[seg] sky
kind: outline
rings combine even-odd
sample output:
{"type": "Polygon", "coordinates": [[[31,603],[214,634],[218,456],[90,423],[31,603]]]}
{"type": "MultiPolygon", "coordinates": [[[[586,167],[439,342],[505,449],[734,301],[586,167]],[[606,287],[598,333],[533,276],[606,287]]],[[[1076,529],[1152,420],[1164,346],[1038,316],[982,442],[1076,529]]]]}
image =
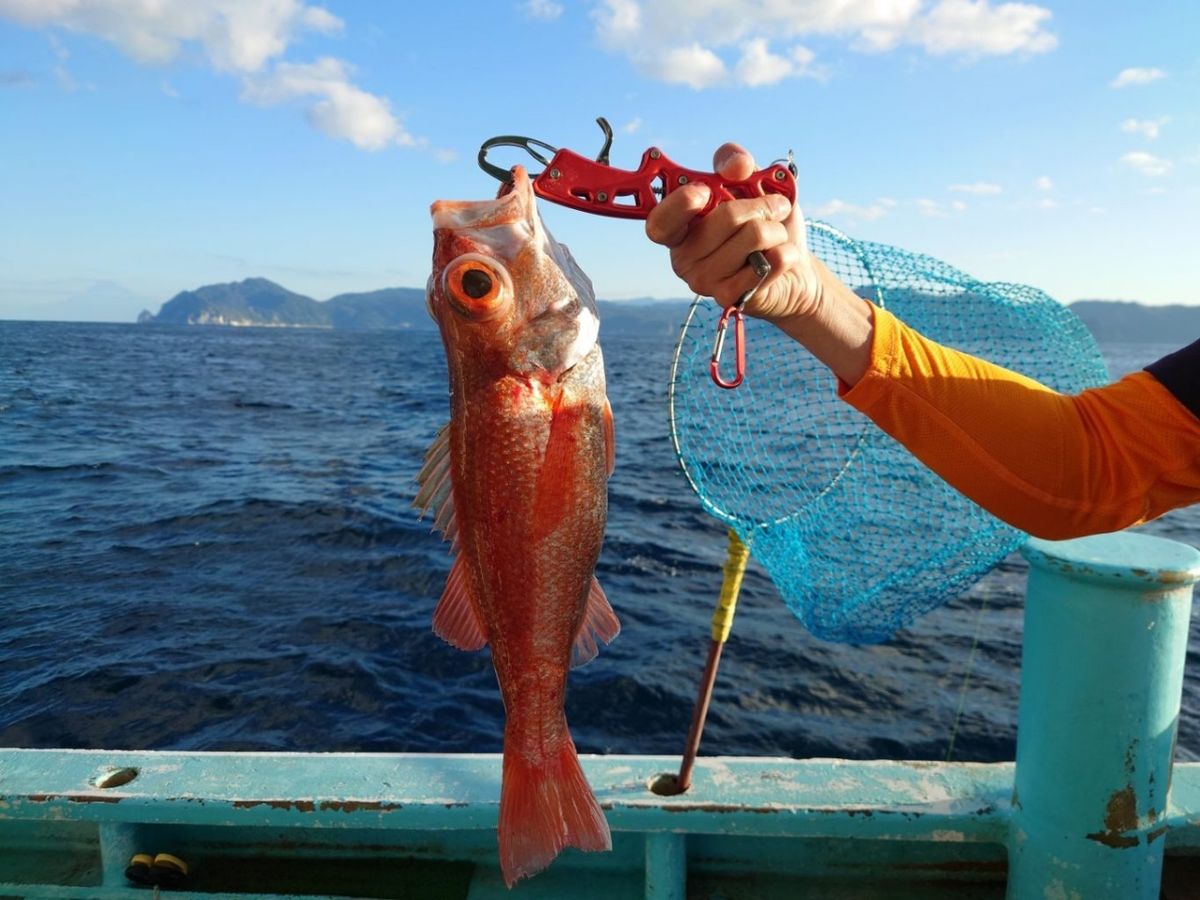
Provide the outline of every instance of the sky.
{"type": "MultiPolygon", "coordinates": [[[[0,318],[127,321],[187,288],[261,275],[319,300],[347,291],[426,284],[432,247],[429,204],[438,199],[484,199],[498,186],[475,162],[479,145],[494,134],[522,134],[593,156],[602,143],[595,117],[607,117],[617,130],[610,162],[630,170],[651,145],[689,168],[708,169],[718,144],[735,139],[765,163],[794,150],[804,211],[857,237],[934,255],[980,279],[1031,283],[1064,302],[1085,298],[1200,304],[1200,2],[1025,2],[982,0],[629,0],[405,3],[269,0],[0,0],[0,318]]],[[[639,222],[598,217],[542,203],[546,225],[572,251],[603,299],[687,296],[662,249],[649,243],[639,222]]],[[[515,150],[490,157],[502,165],[531,161],[515,150]]]]}

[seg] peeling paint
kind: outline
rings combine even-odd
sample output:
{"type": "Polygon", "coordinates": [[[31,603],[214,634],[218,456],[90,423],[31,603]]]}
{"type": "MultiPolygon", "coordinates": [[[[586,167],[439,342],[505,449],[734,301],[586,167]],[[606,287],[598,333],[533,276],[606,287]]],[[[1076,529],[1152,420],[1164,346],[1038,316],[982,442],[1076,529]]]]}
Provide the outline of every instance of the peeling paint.
{"type": "MultiPolygon", "coordinates": [[[[327,800],[320,803],[319,808],[323,811],[334,810],[349,813],[360,811],[369,811],[384,812],[403,808],[403,804],[394,802],[372,801],[338,800],[327,800]]],[[[451,804],[446,804],[448,808],[451,804]]]]}
{"type": "Polygon", "coordinates": [[[1108,802],[1104,821],[1105,831],[1089,833],[1086,838],[1114,849],[1125,849],[1136,847],[1139,842],[1136,833],[1131,836],[1127,832],[1136,832],[1137,827],[1136,796],[1133,786],[1129,784],[1113,793],[1108,802]]]}
{"type": "Polygon", "coordinates": [[[249,809],[264,805],[274,809],[287,810],[294,809],[301,812],[312,812],[315,807],[314,802],[309,800],[235,800],[230,804],[236,809],[249,809]]]}
{"type": "Polygon", "coordinates": [[[733,803],[704,803],[702,804],[671,804],[662,806],[663,811],[669,813],[694,812],[725,813],[777,813],[785,811],[787,807],[781,804],[777,805],[764,805],[750,806],[733,803]]]}
{"type": "Polygon", "coordinates": [[[65,800],[72,803],[98,803],[113,804],[121,802],[122,797],[117,796],[94,794],[31,794],[24,798],[33,803],[43,803],[58,800],[65,800]]]}

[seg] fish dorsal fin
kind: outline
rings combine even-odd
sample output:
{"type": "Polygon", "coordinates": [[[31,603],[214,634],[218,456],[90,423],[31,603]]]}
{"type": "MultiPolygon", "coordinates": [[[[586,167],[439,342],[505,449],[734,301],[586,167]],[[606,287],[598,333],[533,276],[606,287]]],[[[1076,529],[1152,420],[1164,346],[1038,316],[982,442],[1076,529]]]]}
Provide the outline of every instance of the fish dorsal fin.
{"type": "Polygon", "coordinates": [[[572,647],[571,660],[571,667],[580,666],[592,660],[598,654],[598,641],[607,644],[618,635],[620,628],[619,622],[598,581],[593,575],[590,585],[584,616],[572,647]]]}
{"type": "Polygon", "coordinates": [[[607,475],[611,477],[615,468],[615,426],[611,406],[606,397],[604,412],[604,428],[606,444],[606,455],[607,475]]]}
{"type": "Polygon", "coordinates": [[[413,503],[423,516],[427,513],[433,513],[434,527],[442,533],[446,540],[454,540],[457,531],[455,520],[449,444],[449,422],[438,433],[426,453],[423,466],[417,477],[419,489],[413,503]]]}
{"type": "Polygon", "coordinates": [[[460,555],[456,557],[433,617],[433,632],[455,648],[466,651],[476,651],[487,645],[487,638],[470,596],[464,557],[460,555]]]}

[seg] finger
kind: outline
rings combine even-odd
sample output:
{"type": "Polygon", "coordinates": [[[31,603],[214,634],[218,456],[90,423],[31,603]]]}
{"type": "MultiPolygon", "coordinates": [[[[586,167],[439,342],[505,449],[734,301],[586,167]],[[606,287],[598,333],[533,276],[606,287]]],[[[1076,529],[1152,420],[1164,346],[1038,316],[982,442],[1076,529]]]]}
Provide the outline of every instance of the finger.
{"type": "Polygon", "coordinates": [[[747,258],[754,251],[766,251],[771,250],[790,240],[790,236],[785,226],[779,222],[758,219],[744,224],[726,241],[713,251],[700,265],[718,279],[738,271],[747,265],[747,258]]]}
{"type": "Polygon", "coordinates": [[[691,241],[671,251],[671,260],[674,271],[696,293],[708,296],[715,295],[730,278],[750,270],[747,264],[747,258],[754,250],[771,250],[781,243],[789,241],[789,236],[785,227],[779,222],[764,222],[760,220],[745,225],[713,253],[705,257],[698,257],[691,252],[691,241]]]}
{"type": "Polygon", "coordinates": [[[711,191],[707,186],[700,184],[689,184],[672,191],[651,210],[646,220],[645,231],[651,241],[669,247],[676,247],[685,240],[694,221],[707,205],[711,197],[711,191]]]}
{"type": "Polygon", "coordinates": [[[764,290],[793,270],[799,268],[806,257],[806,249],[791,240],[788,240],[770,249],[763,251],[771,267],[771,273],[762,285],[764,290]]]}
{"type": "MultiPolygon", "coordinates": [[[[706,257],[714,252],[744,226],[749,223],[781,222],[791,213],[792,205],[782,195],[772,194],[761,197],[726,201],[716,206],[714,210],[692,228],[688,249],[696,258],[706,257]]],[[[763,248],[750,247],[750,250],[763,248]]]]}
{"type": "MultiPolygon", "coordinates": [[[[748,265],[717,283],[711,291],[711,295],[721,307],[728,307],[737,302],[740,298],[759,284],[759,278],[748,265]]],[[[746,310],[753,314],[752,307],[746,310]]]]}
{"type": "Polygon", "coordinates": [[[794,293],[805,279],[799,270],[805,255],[794,243],[788,242],[765,253],[772,266],[772,273],[765,279],[760,279],[748,265],[718,284],[713,293],[719,304],[726,307],[738,301],[749,292],[753,292],[748,300],[745,310],[748,315],[770,319],[780,314],[786,314],[794,305],[794,293]]]}
{"type": "Polygon", "coordinates": [[[714,154],[713,161],[714,171],[730,181],[743,181],[755,172],[755,164],[752,155],[739,145],[732,143],[725,143],[719,147],[714,154]]]}

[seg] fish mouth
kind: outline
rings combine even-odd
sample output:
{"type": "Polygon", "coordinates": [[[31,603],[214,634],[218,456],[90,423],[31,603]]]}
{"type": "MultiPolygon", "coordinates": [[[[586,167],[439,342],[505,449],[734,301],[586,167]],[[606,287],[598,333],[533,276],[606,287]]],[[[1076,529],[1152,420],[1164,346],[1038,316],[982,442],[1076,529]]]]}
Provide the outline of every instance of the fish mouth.
{"type": "Polygon", "coordinates": [[[478,201],[438,200],[431,205],[434,229],[448,229],[485,228],[517,223],[529,220],[534,209],[534,195],[531,181],[527,172],[523,166],[517,165],[511,169],[511,181],[502,184],[495,199],[478,201]]]}

